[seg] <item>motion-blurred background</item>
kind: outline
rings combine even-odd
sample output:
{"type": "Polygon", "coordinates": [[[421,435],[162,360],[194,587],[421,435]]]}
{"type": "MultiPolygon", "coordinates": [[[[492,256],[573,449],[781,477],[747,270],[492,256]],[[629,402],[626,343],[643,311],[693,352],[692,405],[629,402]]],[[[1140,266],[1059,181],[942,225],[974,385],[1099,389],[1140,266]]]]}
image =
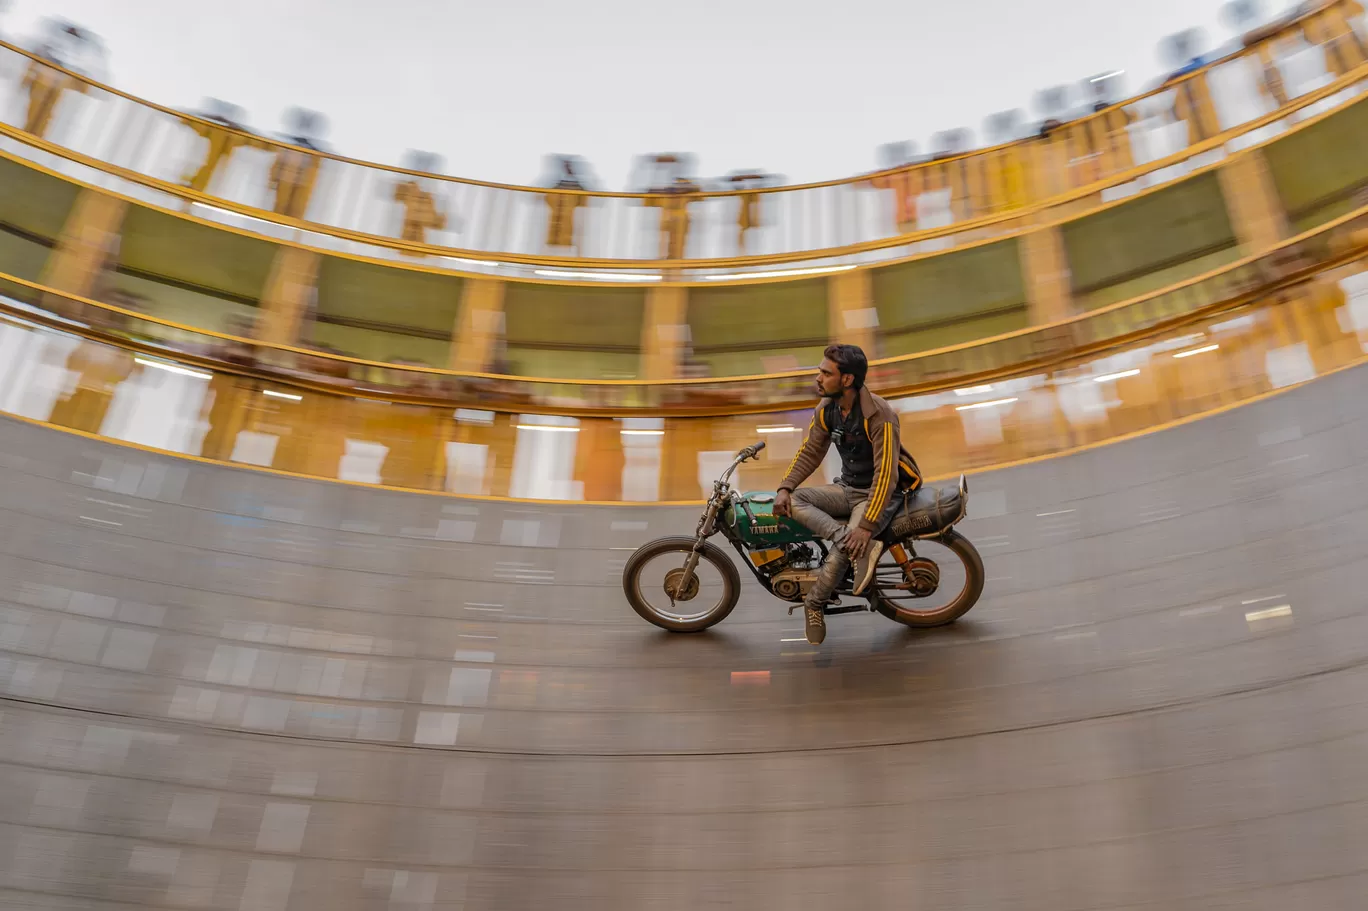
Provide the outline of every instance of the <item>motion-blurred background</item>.
{"type": "Polygon", "coordinates": [[[10,2],[0,15],[0,512],[0,906],[17,909],[890,907],[992,909],[1357,908],[1368,886],[1361,590],[1368,559],[1368,413],[1359,394],[1368,332],[1367,24],[1358,0],[1303,3],[1006,4],[601,6],[300,3],[10,2]],[[801,442],[813,408],[812,371],[831,341],[859,344],[871,357],[870,386],[901,412],[903,441],[933,482],[969,472],[974,493],[964,530],[984,555],[983,602],[957,626],[917,634],[868,614],[834,618],[826,644],[810,648],[783,604],[751,585],[728,622],[695,637],[661,634],[629,611],[620,584],[626,557],[649,538],[691,532],[714,479],[744,444],[768,444],[737,480],[741,490],[772,490],[801,442]]]}

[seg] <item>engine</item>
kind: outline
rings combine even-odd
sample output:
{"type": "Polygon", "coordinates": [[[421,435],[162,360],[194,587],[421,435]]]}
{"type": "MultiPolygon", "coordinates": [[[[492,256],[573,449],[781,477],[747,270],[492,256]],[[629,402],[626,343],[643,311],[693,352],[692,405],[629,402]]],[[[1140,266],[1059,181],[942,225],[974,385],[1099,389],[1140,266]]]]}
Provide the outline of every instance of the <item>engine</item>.
{"type": "Polygon", "coordinates": [[[771,580],[772,589],[775,595],[786,601],[799,602],[816,581],[818,576],[817,570],[800,570],[790,569],[775,575],[771,580]]]}
{"type": "Polygon", "coordinates": [[[800,601],[817,579],[817,568],[820,562],[820,553],[810,543],[785,544],[776,548],[751,551],[750,556],[759,571],[769,577],[774,594],[782,599],[793,602],[800,601]]]}

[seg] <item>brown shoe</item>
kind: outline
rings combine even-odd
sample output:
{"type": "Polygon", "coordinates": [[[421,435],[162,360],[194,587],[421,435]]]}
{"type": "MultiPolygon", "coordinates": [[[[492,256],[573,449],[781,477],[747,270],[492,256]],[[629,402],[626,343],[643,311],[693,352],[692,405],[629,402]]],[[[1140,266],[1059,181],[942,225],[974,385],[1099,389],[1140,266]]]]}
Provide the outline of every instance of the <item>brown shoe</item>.
{"type": "Polygon", "coordinates": [[[883,543],[877,540],[872,540],[869,544],[865,555],[855,562],[853,594],[858,596],[862,594],[874,578],[878,563],[884,548],[883,543]]]}
{"type": "Polygon", "coordinates": [[[820,645],[824,640],[826,631],[824,614],[822,605],[806,604],[805,609],[805,632],[808,643],[812,645],[820,645]]]}

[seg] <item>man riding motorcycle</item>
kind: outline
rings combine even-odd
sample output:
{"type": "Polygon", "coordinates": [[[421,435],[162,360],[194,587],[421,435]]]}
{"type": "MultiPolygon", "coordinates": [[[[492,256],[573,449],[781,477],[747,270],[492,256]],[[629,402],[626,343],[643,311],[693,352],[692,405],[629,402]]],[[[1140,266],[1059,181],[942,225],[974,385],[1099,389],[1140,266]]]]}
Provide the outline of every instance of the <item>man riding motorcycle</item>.
{"type": "Polygon", "coordinates": [[[870,392],[864,384],[869,362],[858,346],[839,344],[827,347],[815,381],[820,400],[805,438],[776,492],[774,514],[791,517],[834,544],[804,602],[806,639],[815,646],[825,640],[825,607],[853,559],[855,564],[854,594],[861,594],[872,580],[884,544],[875,539],[891,521],[905,494],[921,486],[921,476],[913,457],[901,446],[899,415],[886,401],[870,392]],[[842,471],[835,484],[798,488],[822,463],[833,442],[841,457],[842,471]]]}

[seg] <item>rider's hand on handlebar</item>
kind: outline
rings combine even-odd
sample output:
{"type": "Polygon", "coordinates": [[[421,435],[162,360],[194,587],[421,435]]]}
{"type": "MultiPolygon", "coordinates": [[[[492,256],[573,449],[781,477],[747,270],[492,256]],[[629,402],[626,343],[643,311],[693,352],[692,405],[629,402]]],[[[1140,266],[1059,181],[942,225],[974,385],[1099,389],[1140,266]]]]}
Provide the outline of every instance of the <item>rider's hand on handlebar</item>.
{"type": "Polygon", "coordinates": [[[773,507],[773,513],[777,516],[787,517],[791,516],[791,492],[785,489],[776,492],[773,507]]]}

